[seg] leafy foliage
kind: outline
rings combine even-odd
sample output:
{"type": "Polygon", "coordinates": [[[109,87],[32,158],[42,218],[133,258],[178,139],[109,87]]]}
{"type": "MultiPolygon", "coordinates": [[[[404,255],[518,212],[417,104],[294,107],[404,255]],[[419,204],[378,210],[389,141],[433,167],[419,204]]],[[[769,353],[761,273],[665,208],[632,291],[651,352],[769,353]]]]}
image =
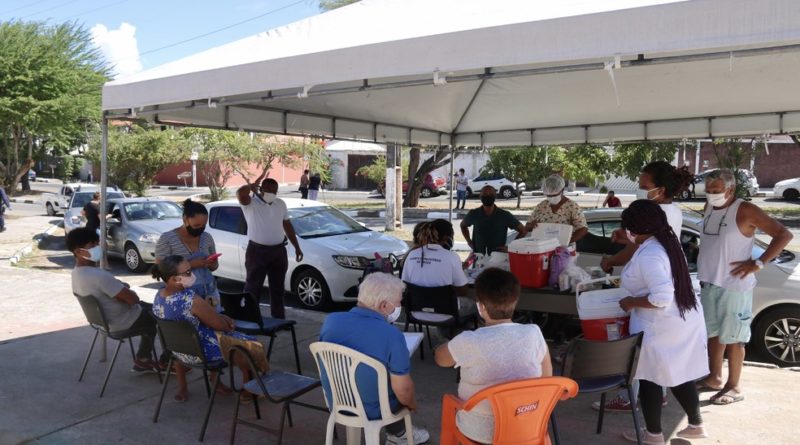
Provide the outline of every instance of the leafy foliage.
{"type": "Polygon", "coordinates": [[[517,209],[521,203],[521,193],[519,193],[519,185],[524,182],[529,189],[540,182],[559,166],[549,162],[554,155],[558,158],[561,154],[560,147],[553,148],[549,147],[509,147],[489,151],[489,160],[482,170],[482,173],[502,175],[514,183],[517,189],[517,209]]]}
{"type": "Polygon", "coordinates": [[[647,142],[615,145],[614,150],[613,161],[611,171],[618,176],[623,176],[633,180],[637,179],[641,170],[646,164],[656,161],[665,161],[669,162],[673,160],[679,148],[680,142],[671,141],[667,142],[647,142]]]}
{"type": "Polygon", "coordinates": [[[732,170],[736,177],[736,183],[735,194],[737,198],[749,199],[749,193],[747,185],[748,179],[742,168],[749,166],[750,162],[756,155],[760,145],[742,141],[741,139],[718,139],[713,142],[713,148],[718,167],[732,170]]]}

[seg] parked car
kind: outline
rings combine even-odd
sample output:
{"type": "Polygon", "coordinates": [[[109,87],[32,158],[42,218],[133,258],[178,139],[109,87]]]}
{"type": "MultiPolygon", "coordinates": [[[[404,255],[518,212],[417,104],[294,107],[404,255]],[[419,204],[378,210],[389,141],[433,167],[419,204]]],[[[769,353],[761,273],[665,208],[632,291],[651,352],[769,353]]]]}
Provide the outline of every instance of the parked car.
{"type": "MultiPolygon", "coordinates": [[[[499,197],[506,199],[510,199],[516,197],[517,189],[516,184],[501,175],[495,175],[482,173],[478,176],[470,180],[467,189],[467,195],[471,197],[475,194],[479,193],[482,188],[488,185],[493,187],[497,192],[499,197]]],[[[519,183],[519,188],[520,194],[526,190],[526,183],[519,183]]]]}
{"type": "MultiPolygon", "coordinates": [[[[304,257],[301,263],[296,263],[294,249],[290,242],[287,246],[289,265],[284,288],[298,295],[301,304],[310,308],[324,308],[334,301],[355,301],[355,289],[366,267],[378,252],[383,258],[395,259],[394,264],[409,250],[407,244],[398,238],[372,231],[334,207],[319,202],[296,199],[284,199],[287,205],[290,221],[297,235],[304,257]]],[[[215,276],[241,282],[245,281],[245,253],[248,242],[247,227],[239,202],[233,200],[208,203],[209,219],[207,230],[214,238],[217,251],[223,254],[219,259],[219,268],[214,272],[215,276]]]]}
{"type": "MultiPolygon", "coordinates": [[[[66,234],[75,228],[84,227],[86,223],[86,218],[82,215],[82,211],[86,204],[90,202],[93,196],[96,191],[78,191],[72,195],[69,206],[64,215],[64,227],[66,234]]],[[[124,192],[109,189],[107,192],[107,200],[113,200],[125,198],[124,192]]]]}
{"type": "Polygon", "coordinates": [[[107,220],[107,239],[109,255],[124,258],[127,268],[134,272],[142,272],[151,264],[155,262],[155,246],[162,233],[178,227],[182,224],[182,208],[171,201],[155,198],[124,198],[108,200],[110,212],[110,216],[107,220]]]}
{"type": "Polygon", "coordinates": [[[796,178],[788,179],[777,182],[774,186],[773,192],[774,196],[778,197],[782,197],[788,200],[797,200],[800,196],[800,177],[796,178]]]}
{"type": "MultiPolygon", "coordinates": [[[[705,180],[708,175],[719,169],[713,169],[702,172],[695,176],[693,187],[690,187],[688,190],[684,191],[680,198],[683,199],[698,198],[702,198],[706,196],[705,187],[705,180]]],[[[749,196],[755,196],[759,191],[759,185],[757,179],[751,171],[743,169],[739,171],[743,174],[747,181],[747,185],[746,189],[749,196]]]]}
{"type": "MultiPolygon", "coordinates": [[[[66,183],[62,185],[57,193],[46,193],[42,194],[42,203],[45,211],[48,216],[54,216],[60,213],[64,213],[70,207],[69,204],[74,193],[79,191],[92,192],[97,191],[99,187],[91,184],[75,183],[66,183]]],[[[116,187],[108,188],[118,192],[121,191],[116,187]]]]}
{"type": "MultiPolygon", "coordinates": [[[[761,357],[781,366],[800,366],[800,259],[797,252],[784,250],[777,258],[757,274],[758,283],[753,296],[753,311],[752,336],[749,345],[761,357]]],[[[622,209],[585,210],[589,231],[588,235],[577,243],[579,266],[599,266],[603,254],[614,254],[623,247],[610,241],[611,232],[620,227],[622,209]]],[[[697,261],[703,220],[701,214],[686,212],[684,218],[680,240],[687,258],[692,277],[696,280],[697,261]]],[[[753,258],[759,258],[768,246],[757,239],[753,249],[753,258]]]]}
{"type": "MultiPolygon", "coordinates": [[[[421,198],[428,198],[438,196],[447,193],[446,180],[443,176],[428,174],[425,178],[420,194],[421,198]]],[[[409,187],[408,179],[403,182],[403,195],[407,194],[409,187]]],[[[378,191],[381,195],[384,195],[385,185],[383,184],[379,184],[378,191]]]]}

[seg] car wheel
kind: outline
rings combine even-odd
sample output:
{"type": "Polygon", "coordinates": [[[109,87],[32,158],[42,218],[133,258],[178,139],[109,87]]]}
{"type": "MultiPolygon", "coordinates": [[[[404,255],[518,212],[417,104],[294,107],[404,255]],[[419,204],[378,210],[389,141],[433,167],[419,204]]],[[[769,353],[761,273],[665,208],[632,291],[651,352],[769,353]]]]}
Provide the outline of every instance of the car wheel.
{"type": "Polygon", "coordinates": [[[331,302],[330,292],[324,278],[317,270],[308,268],[301,271],[294,280],[293,290],[304,307],[315,309],[322,309],[328,307],[331,302]]]}
{"type": "Polygon", "coordinates": [[[782,367],[800,365],[800,307],[784,307],[771,310],[759,319],[755,326],[750,344],[755,347],[756,351],[762,358],[782,367]]]}
{"type": "Polygon", "coordinates": [[[500,193],[501,197],[505,199],[510,199],[516,196],[514,191],[513,188],[507,186],[501,188],[500,193]]]}
{"type": "Polygon", "coordinates": [[[47,203],[46,204],[46,212],[48,216],[55,216],[56,214],[56,212],[54,206],[52,205],[53,204],[49,202],[47,203]]]}
{"type": "Polygon", "coordinates": [[[466,196],[468,197],[472,197],[473,195],[472,189],[468,187],[467,186],[466,192],[466,196]]]}
{"type": "Polygon", "coordinates": [[[783,192],[783,198],[787,200],[797,200],[800,196],[800,191],[799,191],[795,189],[788,189],[783,192]]]}
{"type": "Polygon", "coordinates": [[[433,196],[433,192],[430,188],[426,187],[423,187],[421,191],[420,196],[423,198],[429,198],[433,196]]]}
{"type": "Polygon", "coordinates": [[[682,200],[689,200],[691,197],[691,191],[687,189],[687,190],[682,191],[679,197],[682,200]]]}
{"type": "Polygon", "coordinates": [[[124,259],[125,257],[125,263],[128,269],[133,272],[142,272],[146,269],[147,265],[143,260],[137,248],[134,244],[130,243],[126,245],[125,250],[124,259]]]}

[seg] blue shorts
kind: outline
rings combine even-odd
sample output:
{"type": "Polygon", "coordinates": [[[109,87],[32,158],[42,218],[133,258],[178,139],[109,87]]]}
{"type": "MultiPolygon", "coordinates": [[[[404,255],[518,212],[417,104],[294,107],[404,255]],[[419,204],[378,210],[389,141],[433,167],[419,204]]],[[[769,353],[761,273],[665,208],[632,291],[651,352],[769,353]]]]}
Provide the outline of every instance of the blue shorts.
{"type": "Polygon", "coordinates": [[[466,200],[466,194],[467,194],[466,190],[457,190],[457,199],[460,200],[466,200]]]}
{"type": "Polygon", "coordinates": [[[752,290],[741,292],[729,290],[709,283],[703,283],[701,291],[701,300],[709,339],[718,336],[720,344],[726,344],[747,343],[751,336],[752,308],[752,302],[753,294],[752,290]]]}

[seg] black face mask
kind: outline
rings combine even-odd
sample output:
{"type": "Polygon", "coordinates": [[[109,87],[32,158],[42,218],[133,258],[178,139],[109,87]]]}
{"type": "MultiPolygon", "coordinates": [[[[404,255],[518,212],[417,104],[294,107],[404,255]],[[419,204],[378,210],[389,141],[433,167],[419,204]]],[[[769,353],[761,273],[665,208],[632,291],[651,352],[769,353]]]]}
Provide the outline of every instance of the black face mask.
{"type": "Polygon", "coordinates": [[[194,237],[199,237],[205,230],[205,226],[204,226],[200,228],[194,228],[190,226],[186,226],[186,229],[189,234],[194,237]]]}
{"type": "Polygon", "coordinates": [[[494,205],[495,201],[495,197],[491,196],[481,196],[481,201],[484,206],[490,207],[494,205]]]}
{"type": "Polygon", "coordinates": [[[446,249],[447,250],[451,250],[453,246],[454,243],[453,238],[448,238],[441,243],[442,247],[446,249]]]}

